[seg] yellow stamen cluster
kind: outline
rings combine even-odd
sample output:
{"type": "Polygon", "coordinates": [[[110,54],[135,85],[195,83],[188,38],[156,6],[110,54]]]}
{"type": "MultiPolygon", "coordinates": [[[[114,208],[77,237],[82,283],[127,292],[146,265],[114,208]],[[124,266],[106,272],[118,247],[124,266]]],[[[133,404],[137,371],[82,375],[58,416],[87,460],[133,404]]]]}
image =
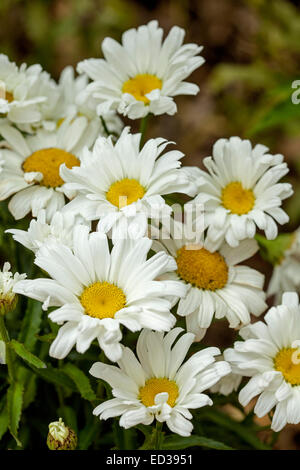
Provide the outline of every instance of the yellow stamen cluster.
{"type": "Polygon", "coordinates": [[[169,396],[167,402],[169,406],[174,407],[179,394],[178,387],[175,381],[164,378],[151,378],[146,381],[144,386],[139,389],[139,398],[142,403],[147,407],[153,406],[155,403],[154,399],[156,395],[160,393],[167,392],[169,396]]]}
{"type": "Polygon", "coordinates": [[[198,249],[188,249],[189,247],[184,246],[178,250],[176,259],[177,263],[177,272],[181,279],[201,289],[213,291],[223,288],[226,284],[228,279],[228,267],[222,255],[217,252],[213,253],[204,248],[198,249]]]}
{"type": "Polygon", "coordinates": [[[126,303],[126,297],[122,289],[113,284],[98,281],[85,288],[80,298],[80,301],[85,310],[86,314],[92,317],[101,319],[106,318],[114,318],[115,313],[125,307],[126,303]]]}
{"type": "Polygon", "coordinates": [[[23,168],[24,172],[39,172],[43,174],[43,178],[40,184],[44,186],[55,188],[61,186],[64,182],[59,173],[60,165],[65,164],[69,168],[80,165],[80,161],[74,155],[59,148],[48,148],[39,150],[30,155],[23,163],[23,168]]]}
{"type": "Polygon", "coordinates": [[[296,348],[282,348],[277,354],[274,359],[274,366],[276,370],[281,372],[285,380],[292,385],[300,385],[300,363],[299,358],[297,353],[298,349],[296,348]]]}
{"type": "Polygon", "coordinates": [[[11,92],[7,92],[6,90],[5,95],[5,99],[9,102],[10,102],[14,101],[14,97],[12,93],[11,92]]]}
{"type": "Polygon", "coordinates": [[[150,101],[145,95],[156,89],[162,89],[162,82],[159,78],[154,75],[148,74],[139,74],[134,77],[128,80],[124,83],[122,88],[122,92],[131,94],[136,100],[141,101],[148,105],[150,101]]]}
{"type": "Polygon", "coordinates": [[[120,208],[124,207],[131,204],[144,196],[145,192],[145,188],[137,181],[138,180],[125,178],[112,184],[109,189],[106,195],[107,200],[112,204],[120,208]]]}
{"type": "Polygon", "coordinates": [[[232,213],[240,215],[245,214],[252,210],[255,202],[255,197],[251,189],[244,189],[240,182],[232,182],[227,185],[222,191],[222,195],[221,197],[223,206],[227,209],[232,213]]]}

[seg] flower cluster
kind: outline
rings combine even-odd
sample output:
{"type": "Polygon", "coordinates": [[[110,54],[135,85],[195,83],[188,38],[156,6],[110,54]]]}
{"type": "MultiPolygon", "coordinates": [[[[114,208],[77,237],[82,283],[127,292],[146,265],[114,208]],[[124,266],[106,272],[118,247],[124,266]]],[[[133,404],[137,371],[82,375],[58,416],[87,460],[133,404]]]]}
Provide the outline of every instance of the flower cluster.
{"type": "MultiPolygon", "coordinates": [[[[146,25],[124,32],[121,45],[108,37],[102,42],[103,59],[87,59],[77,65],[77,78],[72,67],[65,68],[57,84],[38,65],[18,67],[5,56],[0,56],[0,201],[8,201],[8,208],[14,219],[29,224],[7,230],[15,240],[34,253],[34,263],[41,273],[32,280],[16,274],[13,279],[7,262],[0,276],[0,309],[13,302],[16,293],[41,302],[45,311],[51,308],[48,319],[59,326],[49,351],[51,357],[64,360],[74,347],[79,354],[85,354],[94,342],[103,352],[103,362],[93,364],[89,373],[111,385],[113,398],[95,407],[94,414],[103,419],[120,416],[120,425],[127,428],[140,424],[149,425],[155,420],[165,422],[171,432],[189,437],[193,428],[191,411],[213,403],[206,390],[226,395],[239,388],[243,377],[252,377],[238,396],[243,406],[259,394],[254,413],[261,417],[276,406],[272,427],[279,431],[287,422],[300,423],[299,399],[300,373],[297,349],[300,338],[300,312],[295,293],[284,293],[282,304],[272,308],[262,321],[251,324],[251,315],[260,316],[267,308],[263,274],[243,263],[256,254],[264,242],[266,247],[277,240],[278,226],[289,221],[281,203],[293,193],[291,185],[281,180],[289,171],[282,155],[272,155],[264,145],[254,145],[238,137],[218,140],[213,146],[212,155],[204,159],[205,170],[182,165],[183,152],[167,147],[172,143],[162,137],[145,140],[145,126],[148,115],[176,114],[176,95],[195,95],[199,87],[184,80],[205,61],[200,55],[202,48],[195,44],[183,44],[184,30],[174,26],[165,39],[156,20],[146,25]],[[203,348],[200,342],[215,319],[227,318],[224,328],[238,329],[243,339],[222,354],[217,347],[203,348]],[[178,221],[178,207],[171,206],[167,196],[178,192],[189,198],[178,221]],[[122,122],[117,113],[132,119],[142,118],[141,132],[134,134],[122,122]],[[138,332],[135,354],[126,344],[129,332],[138,332]],[[184,361],[192,344],[194,353],[184,361]]],[[[284,246],[275,268],[267,294],[299,290],[299,235],[297,231],[284,246]]],[[[63,442],[69,432],[58,422],[51,427],[49,442],[63,442]]]]}

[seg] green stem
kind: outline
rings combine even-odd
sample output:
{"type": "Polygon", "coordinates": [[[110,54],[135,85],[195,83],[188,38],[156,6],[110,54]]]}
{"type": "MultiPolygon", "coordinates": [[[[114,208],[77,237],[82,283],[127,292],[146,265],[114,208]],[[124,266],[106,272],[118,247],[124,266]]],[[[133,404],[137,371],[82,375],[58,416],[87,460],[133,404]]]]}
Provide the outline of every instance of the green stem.
{"type": "Polygon", "coordinates": [[[143,117],[140,124],[140,128],[139,132],[141,133],[140,148],[142,148],[144,142],[145,136],[146,131],[150,115],[150,113],[149,113],[144,117],[143,117]]]}
{"type": "MultiPolygon", "coordinates": [[[[63,420],[66,421],[65,411],[64,406],[64,401],[63,390],[61,386],[56,386],[57,393],[59,402],[59,405],[61,412],[63,420]]],[[[59,370],[62,366],[63,362],[64,361],[60,360],[58,362],[58,366],[59,370]]]]}
{"type": "Polygon", "coordinates": [[[105,132],[109,138],[110,135],[116,136],[114,137],[118,137],[118,136],[115,132],[111,132],[108,128],[105,120],[102,115],[101,117],[100,115],[100,119],[105,132]]]}
{"type": "Polygon", "coordinates": [[[156,450],[160,450],[162,445],[163,437],[162,431],[163,423],[156,421],[155,438],[155,445],[154,449],[156,450]]]}
{"type": "Polygon", "coordinates": [[[13,383],[15,379],[15,373],[14,368],[13,357],[12,352],[9,346],[10,339],[6,328],[4,316],[0,314],[0,335],[5,344],[6,348],[6,362],[8,369],[9,378],[11,383],[13,383]]]}

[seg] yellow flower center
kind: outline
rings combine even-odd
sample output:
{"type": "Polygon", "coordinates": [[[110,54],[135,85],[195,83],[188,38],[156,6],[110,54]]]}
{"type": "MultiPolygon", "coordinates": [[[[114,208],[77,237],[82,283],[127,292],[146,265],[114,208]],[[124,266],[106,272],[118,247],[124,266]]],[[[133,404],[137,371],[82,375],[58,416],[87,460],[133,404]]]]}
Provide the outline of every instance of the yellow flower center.
{"type": "Polygon", "coordinates": [[[178,387],[175,381],[170,380],[166,378],[151,378],[146,381],[144,386],[139,389],[139,398],[142,403],[147,407],[155,405],[155,401],[154,400],[156,395],[160,393],[167,392],[169,396],[167,402],[169,406],[174,407],[179,393],[178,391],[178,387]]]}
{"type": "Polygon", "coordinates": [[[59,128],[65,120],[65,118],[63,117],[59,119],[58,118],[57,124],[57,128],[59,128]]]}
{"type": "Polygon", "coordinates": [[[85,310],[86,314],[92,317],[101,319],[106,318],[114,318],[115,313],[125,307],[126,303],[126,297],[122,289],[113,284],[98,281],[87,287],[85,289],[81,295],[80,301],[85,310]]]}
{"type": "Polygon", "coordinates": [[[292,385],[300,385],[300,354],[297,353],[298,349],[296,348],[282,348],[277,354],[274,359],[274,363],[275,369],[281,372],[285,380],[292,385]]]}
{"type": "Polygon", "coordinates": [[[255,201],[255,197],[251,189],[244,189],[240,182],[232,182],[227,185],[222,191],[222,203],[225,208],[229,210],[233,213],[239,215],[246,214],[253,208],[255,201]]]}
{"type": "Polygon", "coordinates": [[[156,89],[162,89],[162,82],[159,78],[154,75],[148,74],[139,74],[134,77],[128,80],[124,83],[122,88],[122,92],[131,94],[136,100],[144,102],[144,103],[149,105],[150,101],[145,95],[156,89]]]}
{"type": "Polygon", "coordinates": [[[5,99],[9,102],[10,102],[14,101],[14,97],[12,93],[6,91],[5,94],[5,99]]]}
{"type": "Polygon", "coordinates": [[[204,248],[198,249],[191,249],[187,246],[184,246],[177,251],[177,272],[181,279],[201,289],[214,291],[222,288],[226,285],[228,278],[228,267],[222,255],[217,252],[213,253],[204,248]]]}
{"type": "Polygon", "coordinates": [[[80,161],[72,154],[61,149],[57,148],[50,148],[46,149],[42,149],[35,152],[26,159],[23,164],[23,170],[26,172],[39,172],[43,174],[43,178],[40,184],[49,187],[56,187],[61,186],[64,182],[59,173],[60,166],[65,163],[68,168],[80,165],[80,161]]]}
{"type": "Polygon", "coordinates": [[[124,207],[134,202],[143,197],[145,193],[145,189],[137,180],[125,178],[112,184],[109,189],[106,195],[107,200],[112,204],[120,208],[124,207]]]}

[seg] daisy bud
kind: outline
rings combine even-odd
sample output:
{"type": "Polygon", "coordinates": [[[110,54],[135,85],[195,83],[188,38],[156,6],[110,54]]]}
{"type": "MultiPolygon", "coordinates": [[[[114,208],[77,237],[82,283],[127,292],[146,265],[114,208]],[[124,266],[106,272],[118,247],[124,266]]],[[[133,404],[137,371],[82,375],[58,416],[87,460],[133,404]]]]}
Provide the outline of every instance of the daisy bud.
{"type": "Polygon", "coordinates": [[[18,281],[26,278],[26,274],[22,274],[16,273],[13,275],[10,271],[11,266],[7,261],[4,265],[3,269],[0,273],[0,315],[6,315],[10,311],[11,311],[15,308],[17,301],[17,295],[13,291],[14,286],[16,283],[18,281]]]}
{"type": "Polygon", "coordinates": [[[59,418],[59,421],[53,422],[49,424],[49,432],[47,438],[47,445],[50,450],[75,450],[77,446],[77,436],[75,432],[70,428],[65,425],[61,418],[59,418]]]}

